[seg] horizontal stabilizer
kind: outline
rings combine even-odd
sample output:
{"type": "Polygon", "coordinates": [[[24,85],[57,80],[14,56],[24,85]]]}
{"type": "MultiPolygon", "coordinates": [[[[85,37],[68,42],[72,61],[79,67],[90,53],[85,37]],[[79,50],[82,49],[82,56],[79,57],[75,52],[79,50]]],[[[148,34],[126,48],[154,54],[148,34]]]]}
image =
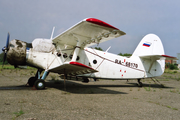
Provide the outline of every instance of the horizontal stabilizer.
{"type": "Polygon", "coordinates": [[[160,60],[164,60],[162,59],[166,60],[164,59],[169,60],[177,60],[177,58],[175,57],[170,56],[166,55],[142,55],[144,56],[140,56],[138,57],[147,59],[160,60]]]}
{"type": "Polygon", "coordinates": [[[61,74],[77,75],[92,73],[97,72],[98,72],[98,71],[88,66],[78,62],[71,61],[71,62],[64,63],[64,64],[54,68],[50,69],[49,71],[61,74]]]}

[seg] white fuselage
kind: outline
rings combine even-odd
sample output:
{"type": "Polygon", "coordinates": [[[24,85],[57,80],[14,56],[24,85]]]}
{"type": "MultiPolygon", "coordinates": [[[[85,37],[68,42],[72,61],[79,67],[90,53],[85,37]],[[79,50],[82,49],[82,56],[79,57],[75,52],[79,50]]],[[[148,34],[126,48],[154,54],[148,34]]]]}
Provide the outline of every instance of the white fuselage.
{"type": "MultiPolygon", "coordinates": [[[[118,79],[116,80],[125,79],[134,79],[150,77],[158,76],[162,74],[164,70],[159,64],[165,60],[158,60],[152,63],[152,60],[148,59],[142,59],[138,56],[124,57],[110,53],[101,51],[95,49],[89,48],[84,48],[82,51],[81,49],[79,53],[79,57],[80,59],[76,61],[90,67],[91,67],[99,72],[88,74],[81,74],[77,76],[85,76],[90,78],[109,79],[118,79]]],[[[73,59],[68,57],[73,53],[73,50],[65,50],[62,52],[67,54],[67,58],[64,58],[62,55],[58,57],[57,55],[57,51],[55,50],[51,52],[47,53],[43,52],[38,52],[34,50],[31,48],[28,52],[27,56],[27,60],[26,62],[31,66],[32,66],[46,70],[48,70],[56,67],[66,62],[69,62],[73,59]]],[[[57,71],[57,73],[62,74],[64,73],[62,73],[57,71]]]]}

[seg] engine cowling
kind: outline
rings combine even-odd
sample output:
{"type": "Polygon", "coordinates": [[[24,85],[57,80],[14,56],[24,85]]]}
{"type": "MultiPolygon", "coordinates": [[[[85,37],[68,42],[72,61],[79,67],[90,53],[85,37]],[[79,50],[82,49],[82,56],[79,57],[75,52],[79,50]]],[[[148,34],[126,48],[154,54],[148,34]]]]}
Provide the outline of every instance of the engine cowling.
{"type": "Polygon", "coordinates": [[[22,65],[26,65],[26,50],[27,44],[26,42],[14,39],[15,40],[10,41],[9,45],[9,49],[7,53],[7,60],[10,64],[15,66],[22,65]]]}

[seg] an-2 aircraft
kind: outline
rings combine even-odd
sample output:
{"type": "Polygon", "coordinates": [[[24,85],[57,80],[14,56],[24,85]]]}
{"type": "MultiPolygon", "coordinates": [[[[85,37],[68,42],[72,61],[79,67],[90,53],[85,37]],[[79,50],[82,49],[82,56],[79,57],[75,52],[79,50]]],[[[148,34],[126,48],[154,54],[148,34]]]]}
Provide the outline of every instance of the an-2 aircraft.
{"type": "Polygon", "coordinates": [[[23,66],[29,66],[37,68],[37,72],[35,76],[29,78],[28,82],[29,86],[35,86],[37,90],[45,89],[45,80],[48,74],[52,72],[60,74],[64,74],[65,78],[67,78],[67,76],[82,77],[84,82],[88,82],[88,78],[99,79],[127,80],[133,79],[137,79],[140,86],[142,86],[142,82],[139,80],[146,78],[150,78],[162,75],[164,71],[165,67],[165,58],[174,59],[174,57],[168,56],[164,54],[164,49],[161,41],[159,37],[154,34],[148,34],[142,39],[137,47],[131,57],[125,57],[113,54],[108,52],[108,50],[104,51],[100,51],[92,48],[87,48],[90,46],[101,43],[106,41],[127,34],[111,25],[100,20],[93,18],[88,18],[81,21],[59,35],[53,38],[54,28],[50,39],[44,39],[40,38],[34,39],[32,43],[29,43],[15,39],[9,42],[10,35],[8,34],[6,45],[2,50],[5,52],[4,57],[3,64],[6,59],[12,65],[16,67],[23,66]],[[44,71],[42,77],[39,75],[44,71]]]}

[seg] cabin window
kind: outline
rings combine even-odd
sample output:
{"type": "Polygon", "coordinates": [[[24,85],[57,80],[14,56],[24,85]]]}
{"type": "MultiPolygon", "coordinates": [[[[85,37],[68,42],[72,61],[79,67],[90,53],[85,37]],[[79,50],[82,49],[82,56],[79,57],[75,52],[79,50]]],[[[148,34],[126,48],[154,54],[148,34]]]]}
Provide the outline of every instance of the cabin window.
{"type": "Polygon", "coordinates": [[[93,60],[93,63],[96,64],[97,64],[97,60],[93,60]]]}

